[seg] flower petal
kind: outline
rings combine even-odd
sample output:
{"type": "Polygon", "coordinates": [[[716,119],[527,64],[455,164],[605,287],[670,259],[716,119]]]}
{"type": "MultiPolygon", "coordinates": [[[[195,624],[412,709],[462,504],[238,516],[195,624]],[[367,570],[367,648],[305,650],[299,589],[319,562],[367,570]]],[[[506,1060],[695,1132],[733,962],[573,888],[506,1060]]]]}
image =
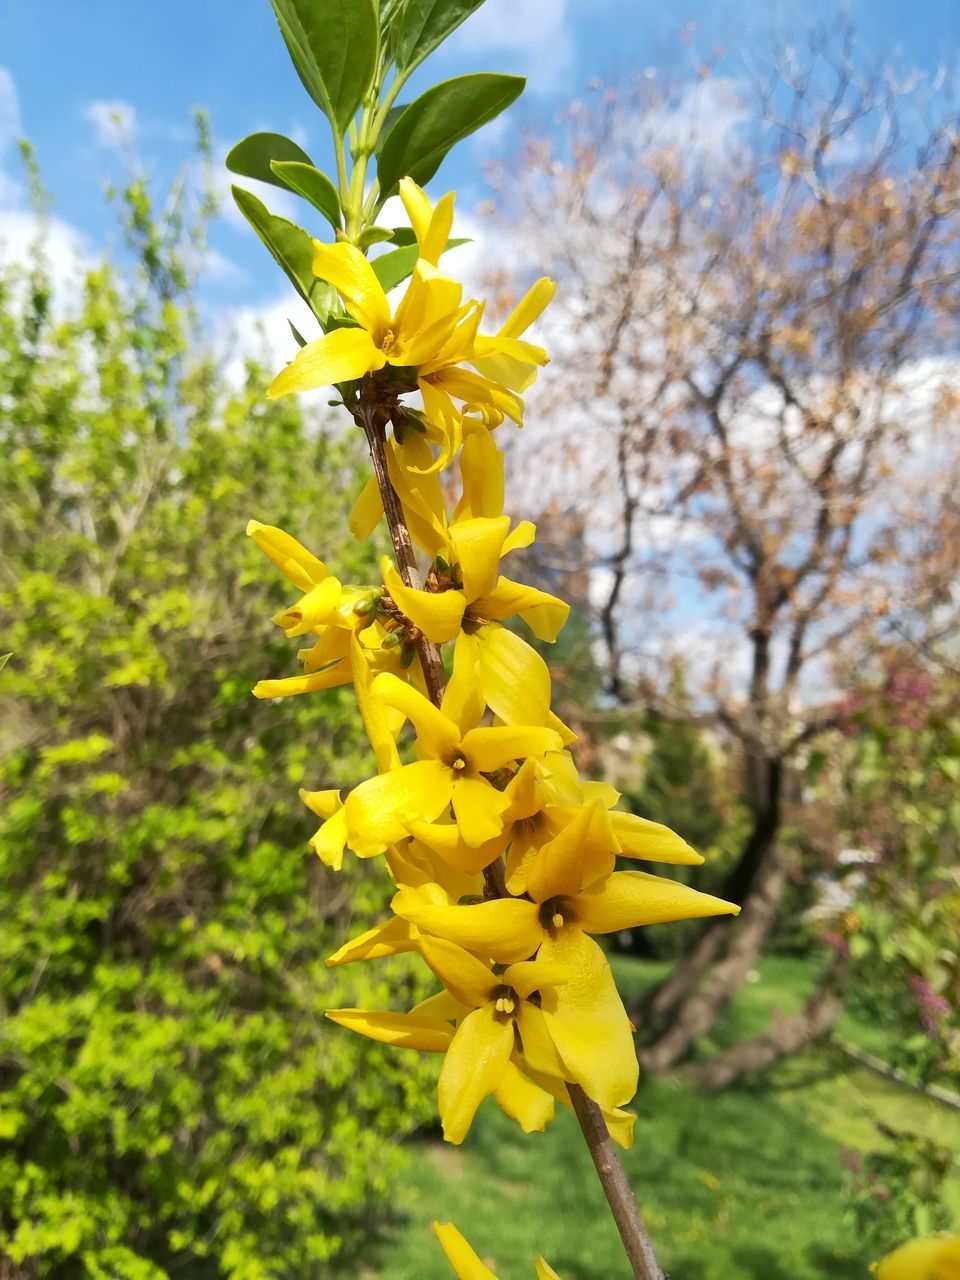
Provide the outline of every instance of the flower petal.
{"type": "MultiPolygon", "coordinates": [[[[584,882],[592,883],[600,877],[611,874],[615,865],[614,842],[605,811],[599,803],[570,810],[569,817],[554,838],[542,846],[527,877],[526,890],[538,904],[560,895],[578,895],[584,882]]],[[[567,811],[561,809],[559,813],[565,816],[567,811]]]]}
{"type": "Polygon", "coordinates": [[[399,185],[399,194],[417,240],[420,256],[435,266],[446,244],[452,226],[453,216],[454,193],[448,193],[433,207],[422,188],[408,178],[402,178],[399,185]]]}
{"type": "Polygon", "coordinates": [[[246,533],[289,581],[304,593],[327,577],[326,566],[293,537],[278,527],[264,525],[255,520],[249,520],[246,529],[246,533]]]}
{"type": "Polygon", "coordinates": [[[519,636],[497,624],[480,627],[476,634],[479,647],[478,678],[484,699],[496,716],[509,725],[547,726],[550,709],[551,681],[547,666],[542,657],[519,636]]]}
{"type": "Polygon", "coordinates": [[[459,1001],[448,991],[444,989],[416,1004],[409,1012],[427,1016],[439,1018],[445,1021],[459,1021],[468,1014],[473,1006],[463,1004],[459,1001]]]}
{"type": "Polygon", "coordinates": [[[561,750],[560,736],[553,730],[544,727],[503,725],[492,727],[481,727],[470,730],[462,738],[461,749],[474,768],[480,772],[494,772],[512,761],[541,756],[548,752],[561,750]]]}
{"type": "Polygon", "coordinates": [[[512,987],[522,999],[527,999],[534,992],[554,987],[566,981],[569,975],[565,966],[548,964],[537,960],[535,961],[523,961],[512,964],[505,969],[500,979],[504,984],[512,987]]]}
{"type": "Polygon", "coordinates": [[[290,393],[304,391],[360,378],[367,373],[382,368],[386,362],[383,353],[379,351],[365,329],[341,328],[324,335],[301,348],[291,363],[275,377],[266,392],[268,399],[275,399],[290,393]]]}
{"type": "Polygon", "coordinates": [[[504,498],[504,468],[503,457],[489,433],[484,431],[475,431],[464,442],[460,458],[460,469],[462,484],[462,494],[454,510],[451,523],[474,517],[495,517],[503,514],[504,498]]]}
{"type": "Polygon", "coordinates": [[[462,631],[456,636],[452,673],[442,697],[441,712],[458,726],[461,734],[479,723],[487,706],[477,676],[477,665],[479,658],[479,639],[462,631]]]}
{"type": "Polygon", "coordinates": [[[509,534],[504,542],[502,555],[504,556],[515,550],[526,548],[534,543],[536,535],[536,525],[527,520],[521,520],[509,534]]]}
{"type": "Polygon", "coordinates": [[[383,504],[376,476],[371,476],[367,481],[355,500],[348,517],[348,526],[355,539],[364,540],[370,536],[383,515],[383,504]]]}
{"type": "Polygon", "coordinates": [[[879,1265],[876,1274],[876,1280],[960,1280],[960,1235],[945,1234],[910,1241],[885,1258],[879,1265]]]}
{"type": "Polygon", "coordinates": [[[556,283],[548,277],[542,277],[532,285],[499,330],[498,337],[515,338],[520,336],[540,315],[553,298],[556,290],[556,283]]]}
{"type": "Polygon", "coordinates": [[[676,865],[701,865],[704,861],[703,857],[690,847],[681,837],[665,826],[630,813],[610,812],[609,819],[623,856],[676,865]]]}
{"type": "Polygon", "coordinates": [[[552,644],[569,616],[569,605],[557,597],[501,576],[491,592],[475,602],[474,608],[477,615],[493,620],[504,620],[519,615],[538,638],[552,644]]]}
{"type": "Polygon", "coordinates": [[[521,1126],[523,1133],[542,1132],[547,1124],[553,1119],[555,1111],[554,1099],[550,1094],[535,1084],[511,1061],[507,1065],[501,1081],[494,1094],[495,1100],[502,1111],[521,1126]]]}
{"type": "Polygon", "coordinates": [[[578,1083],[601,1107],[615,1108],[626,1104],[635,1094],[638,1078],[638,1064],[630,1024],[605,957],[597,944],[575,927],[560,930],[555,938],[546,937],[538,956],[545,961],[564,965],[571,971],[567,982],[556,989],[555,1010],[543,1012],[550,1035],[565,1066],[565,1079],[578,1083]]]}
{"type": "Polygon", "coordinates": [[[309,843],[323,863],[334,870],[339,871],[342,866],[344,850],[347,842],[347,829],[345,813],[342,807],[325,821],[311,839],[309,843]]]}
{"type": "Polygon", "coordinates": [[[370,1039],[394,1046],[430,1052],[447,1052],[454,1038],[453,1029],[442,1020],[421,1015],[386,1012],[373,1012],[360,1009],[326,1010],[325,1016],[332,1021],[370,1039]]]}
{"type": "Polygon", "coordinates": [[[481,871],[502,854],[509,840],[509,835],[503,831],[490,840],[473,847],[465,841],[456,823],[440,824],[436,823],[408,822],[407,827],[411,835],[424,844],[444,862],[459,871],[472,875],[481,871]]]}
{"type": "Polygon", "coordinates": [[[403,722],[395,723],[396,716],[394,711],[386,706],[383,700],[373,695],[370,668],[361,645],[355,637],[351,637],[350,652],[350,661],[357,704],[368,739],[373,750],[379,771],[383,773],[398,767],[401,761],[396,746],[396,737],[403,722]]]}
{"type": "MultiPolygon", "coordinates": [[[[522,1002],[517,1012],[517,1021],[525,1062],[531,1071],[561,1080],[565,1074],[566,1069],[560,1058],[545,1018],[543,1010],[528,1002],[522,1002]]],[[[560,1096],[552,1090],[555,1096],[560,1096]]]]}
{"type": "Polygon", "coordinates": [[[325,960],[325,966],[332,967],[365,959],[377,959],[396,954],[417,950],[419,945],[419,930],[408,921],[392,916],[389,920],[376,926],[344,944],[334,953],[325,960]]]}
{"type": "Polygon", "coordinates": [[[329,576],[309,590],[298,603],[273,616],[271,621],[283,629],[287,638],[295,638],[319,627],[329,625],[341,598],[342,585],[336,577],[329,576]]]}
{"type": "Polygon", "coordinates": [[[497,790],[484,778],[459,777],[454,780],[451,801],[458,826],[465,843],[478,847],[496,838],[503,829],[503,813],[509,805],[509,799],[504,793],[497,790]]]}
{"type": "Polygon", "coordinates": [[[405,585],[388,557],[383,556],[381,566],[384,583],[391,597],[402,613],[434,643],[441,644],[453,639],[459,631],[467,602],[463,593],[456,590],[429,592],[410,588],[405,585]]]}
{"type": "Polygon", "coordinates": [[[436,759],[460,751],[461,739],[457,727],[423,694],[399,678],[389,673],[382,673],[375,678],[371,686],[371,693],[378,699],[402,713],[414,726],[418,742],[427,754],[436,759]]]}
{"type": "Polygon", "coordinates": [[[497,1280],[496,1276],[482,1262],[458,1230],[451,1224],[442,1224],[434,1222],[433,1227],[446,1256],[459,1280],[497,1280]]]}
{"type": "Polygon", "coordinates": [[[383,289],[369,261],[357,247],[344,241],[328,245],[314,240],[312,267],[314,275],[332,285],[337,291],[348,313],[378,342],[390,325],[390,307],[383,289]]]}
{"type": "Polygon", "coordinates": [[[740,914],[738,906],[671,880],[637,871],[614,872],[597,886],[578,894],[575,904],[577,921],[586,932],[603,934],[645,925],[728,914],[740,914]]]}
{"type": "Polygon", "coordinates": [[[301,801],[318,817],[325,821],[333,816],[339,810],[343,808],[339,789],[328,789],[310,792],[300,787],[298,794],[301,801]]]}
{"type": "Polygon", "coordinates": [[[438,1083],[438,1102],[445,1140],[453,1144],[462,1143],[481,1102],[498,1088],[503,1078],[513,1050],[514,1034],[512,1021],[497,1021],[492,1005],[485,1005],[469,1014],[457,1029],[443,1062],[438,1083]]]}
{"type": "Polygon", "coordinates": [[[432,902],[418,890],[401,889],[394,897],[392,907],[395,913],[417,925],[423,932],[455,942],[467,950],[490,958],[499,963],[509,964],[525,959],[536,951],[544,935],[539,922],[537,904],[519,899],[502,899],[464,905],[443,905],[432,902]]]}
{"type": "Polygon", "coordinates": [[[503,544],[510,527],[510,518],[506,516],[492,517],[478,517],[461,520],[451,525],[449,532],[455,560],[461,570],[464,592],[468,604],[492,591],[497,579],[499,565],[503,544]]]}
{"type": "Polygon", "coordinates": [[[422,760],[368,779],[350,792],[345,803],[350,848],[360,857],[371,857],[383,852],[386,847],[407,837],[404,821],[412,818],[433,821],[449,803],[453,784],[452,771],[439,761],[422,760]]]}
{"type": "Polygon", "coordinates": [[[500,981],[490,968],[461,947],[443,938],[422,937],[420,949],[424,959],[444,987],[462,1003],[476,1009],[489,1002],[491,994],[500,981]]]}
{"type": "Polygon", "coordinates": [[[252,690],[253,696],[259,699],[266,699],[286,697],[333,688],[351,682],[351,673],[348,663],[340,658],[323,669],[312,674],[279,679],[258,681],[252,690]]]}

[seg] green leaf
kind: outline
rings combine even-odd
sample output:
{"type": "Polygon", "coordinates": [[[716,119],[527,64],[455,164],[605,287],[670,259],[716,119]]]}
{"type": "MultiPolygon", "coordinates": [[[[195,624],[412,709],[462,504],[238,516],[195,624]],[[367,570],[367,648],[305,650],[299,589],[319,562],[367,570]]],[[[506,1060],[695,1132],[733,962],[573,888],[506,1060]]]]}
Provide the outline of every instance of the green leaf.
{"type": "Polygon", "coordinates": [[[378,164],[381,203],[391,194],[401,178],[406,175],[423,186],[434,174],[452,146],[498,115],[520,95],[526,82],[522,77],[490,73],[478,73],[455,78],[434,86],[411,104],[401,115],[385,140],[378,164]]]}
{"type": "Polygon", "coordinates": [[[411,274],[418,258],[418,248],[416,244],[391,251],[371,260],[371,265],[385,293],[394,288],[411,274]]]}
{"type": "MultiPolygon", "coordinates": [[[[388,292],[399,284],[412,273],[418,257],[418,247],[411,230],[402,228],[395,231],[395,236],[405,231],[409,232],[409,242],[398,248],[371,260],[371,265],[384,290],[388,292]]],[[[469,242],[469,238],[451,238],[446,243],[443,252],[469,242]]]]}
{"type": "Polygon", "coordinates": [[[312,240],[306,231],[285,219],[270,213],[258,198],[248,191],[234,186],[231,191],[238,206],[271,254],[324,327],[336,302],[335,294],[331,287],[314,276],[312,270],[312,240]]]}
{"type": "Polygon", "coordinates": [[[408,71],[417,66],[473,12],[479,7],[483,0],[407,0],[397,26],[396,49],[396,63],[399,70],[408,71]]]}
{"type": "Polygon", "coordinates": [[[374,0],[270,0],[275,16],[295,67],[307,91],[341,133],[345,132],[373,79],[378,53],[378,19],[374,0]]]}
{"type": "Polygon", "coordinates": [[[294,142],[282,135],[268,132],[261,132],[250,135],[235,145],[226,157],[226,168],[234,173],[281,187],[287,185],[278,179],[271,167],[272,162],[299,162],[311,166],[310,157],[294,142]]]}
{"type": "Polygon", "coordinates": [[[288,318],[287,322],[294,338],[300,348],[302,348],[307,345],[307,341],[300,333],[294,324],[293,321],[288,318]]]}
{"type": "Polygon", "coordinates": [[[407,109],[409,104],[405,102],[395,104],[389,109],[374,145],[374,158],[379,158],[385,141],[396,122],[407,109]]]}
{"type": "Polygon", "coordinates": [[[362,231],[357,241],[358,247],[364,250],[373,244],[387,241],[393,239],[393,231],[387,228],[371,225],[362,231]]]}
{"type": "Polygon", "coordinates": [[[272,172],[280,179],[284,185],[309,201],[327,220],[336,231],[343,224],[338,192],[328,177],[309,162],[305,163],[294,161],[272,161],[271,166],[272,172]]]}
{"type": "Polygon", "coordinates": [[[12,651],[4,654],[0,654],[0,670],[4,669],[3,668],[12,656],[12,651]]]}

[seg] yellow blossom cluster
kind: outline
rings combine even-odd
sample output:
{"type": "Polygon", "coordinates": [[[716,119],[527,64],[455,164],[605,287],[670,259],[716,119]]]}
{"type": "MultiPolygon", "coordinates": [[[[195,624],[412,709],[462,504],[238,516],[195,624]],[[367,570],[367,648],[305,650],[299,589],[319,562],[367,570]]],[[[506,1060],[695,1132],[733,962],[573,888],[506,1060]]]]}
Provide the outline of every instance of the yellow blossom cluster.
{"type": "MultiPolygon", "coordinates": [[[[535,525],[504,515],[504,461],[491,433],[506,419],[522,424],[522,395],[548,357],[521,336],[553,296],[551,281],[537,282],[494,336],[479,333],[483,307],[437,267],[453,221],[453,197],[445,196],[434,208],[417,185],[405,179],[400,192],[416,237],[419,257],[401,300],[393,307],[366,257],[350,242],[314,246],[313,272],[335,289],[343,305],[343,323],[305,346],[271,386],[273,396],[335,383],[357,419],[375,423],[391,494],[372,478],[350,514],[353,534],[368,537],[389,505],[399,512],[426,571],[419,581],[402,560],[382,559],[380,583],[348,586],[284,531],[251,521],[249,534],[301,595],[273,620],[291,638],[306,636],[301,675],[258,683],[257,697],[281,697],[352,683],[379,771],[341,797],[336,791],[301,792],[304,802],[323,822],[310,842],[325,864],[338,870],[347,850],[362,858],[383,857],[394,887],[389,919],[338,949],[330,966],[415,951],[439,981],[438,992],[409,1011],[330,1010],[333,1022],[386,1044],[443,1054],[437,1097],[444,1136],[461,1143],[481,1102],[489,1096],[527,1132],[542,1129],[575,1084],[600,1107],[615,1141],[630,1145],[634,1117],[624,1109],[636,1090],[638,1070],[631,1026],[597,937],[648,924],[736,912],[732,905],[645,870],[618,870],[618,859],[691,866],[703,861],[679,836],[657,824],[615,808],[619,794],[604,783],[582,780],[569,749],[576,737],[551,709],[551,675],[541,655],[505,623],[517,618],[539,641],[554,642],[570,611],[563,600],[502,574],[502,562],[535,539],[535,525]],[[448,682],[438,689],[423,659],[430,645],[451,645],[448,682]],[[401,397],[416,394],[423,407],[410,407],[401,397]],[[444,481],[457,481],[449,504],[444,481]]],[[[444,1229],[441,1238],[462,1259],[474,1254],[444,1229]]],[[[555,1274],[540,1259],[538,1275],[555,1274]]]]}

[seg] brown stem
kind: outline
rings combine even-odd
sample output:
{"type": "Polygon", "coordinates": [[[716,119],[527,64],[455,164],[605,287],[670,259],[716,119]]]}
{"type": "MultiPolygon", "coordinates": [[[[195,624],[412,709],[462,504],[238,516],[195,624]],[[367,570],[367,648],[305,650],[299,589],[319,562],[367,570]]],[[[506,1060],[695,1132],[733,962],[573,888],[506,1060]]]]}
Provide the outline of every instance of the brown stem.
{"type": "MultiPolygon", "coordinates": [[[[375,405],[360,399],[354,411],[354,416],[364,431],[389,528],[399,572],[406,586],[421,591],[422,585],[409,532],[405,522],[399,498],[390,480],[386,461],[384,424],[379,421],[375,405]]],[[[445,680],[439,648],[420,632],[415,642],[429,696],[433,703],[439,707],[443,695],[445,680]]]]}
{"type": "Polygon", "coordinates": [[[631,1188],[615,1150],[600,1109],[577,1084],[567,1084],[568,1092],[627,1255],[637,1280],[665,1280],[665,1275],[658,1263],[631,1188]]]}
{"type": "MultiPolygon", "coordinates": [[[[616,1153],[599,1107],[576,1084],[567,1084],[570,1098],[635,1276],[637,1280],[666,1280],[658,1264],[632,1192],[616,1153]]],[[[387,520],[400,574],[405,584],[413,589],[423,589],[400,500],[389,478],[385,448],[385,424],[375,405],[361,398],[352,409],[355,419],[365,433],[387,520]]],[[[439,648],[420,634],[417,647],[431,701],[439,707],[446,684],[439,648]]],[[[486,898],[504,898],[508,896],[502,859],[498,858],[483,871],[486,898]]]]}

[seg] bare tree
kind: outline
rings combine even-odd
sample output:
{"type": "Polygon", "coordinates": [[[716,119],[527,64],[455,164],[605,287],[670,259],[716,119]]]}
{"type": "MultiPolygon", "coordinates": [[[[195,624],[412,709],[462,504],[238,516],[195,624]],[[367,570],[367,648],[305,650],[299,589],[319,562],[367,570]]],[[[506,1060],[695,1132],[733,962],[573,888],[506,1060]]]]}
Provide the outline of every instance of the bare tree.
{"type": "MultiPolygon", "coordinates": [[[[528,140],[518,165],[493,176],[518,236],[534,241],[562,288],[547,340],[559,356],[536,409],[550,419],[553,450],[527,469],[555,506],[580,512],[594,563],[586,596],[603,643],[611,698],[686,720],[693,714],[718,726],[740,758],[752,826],[722,891],[745,907],[736,927],[710,927],[640,1012],[651,1037],[640,1058],[650,1071],[672,1067],[709,1027],[749,973],[775,922],[790,864],[781,837],[786,794],[811,743],[834,726],[836,700],[892,636],[921,648],[943,642],[957,621],[960,336],[960,138],[946,80],[898,79],[889,69],[862,67],[850,29],[840,27],[777,56],[762,73],[735,80],[705,66],[666,87],[650,72],[570,109],[563,147],[528,140]],[[669,696],[667,675],[678,652],[686,659],[690,700],[681,708],[669,696]]],[[[829,1027],[841,978],[833,973],[790,1033],[724,1062],[724,1082],[829,1027]]]]}

